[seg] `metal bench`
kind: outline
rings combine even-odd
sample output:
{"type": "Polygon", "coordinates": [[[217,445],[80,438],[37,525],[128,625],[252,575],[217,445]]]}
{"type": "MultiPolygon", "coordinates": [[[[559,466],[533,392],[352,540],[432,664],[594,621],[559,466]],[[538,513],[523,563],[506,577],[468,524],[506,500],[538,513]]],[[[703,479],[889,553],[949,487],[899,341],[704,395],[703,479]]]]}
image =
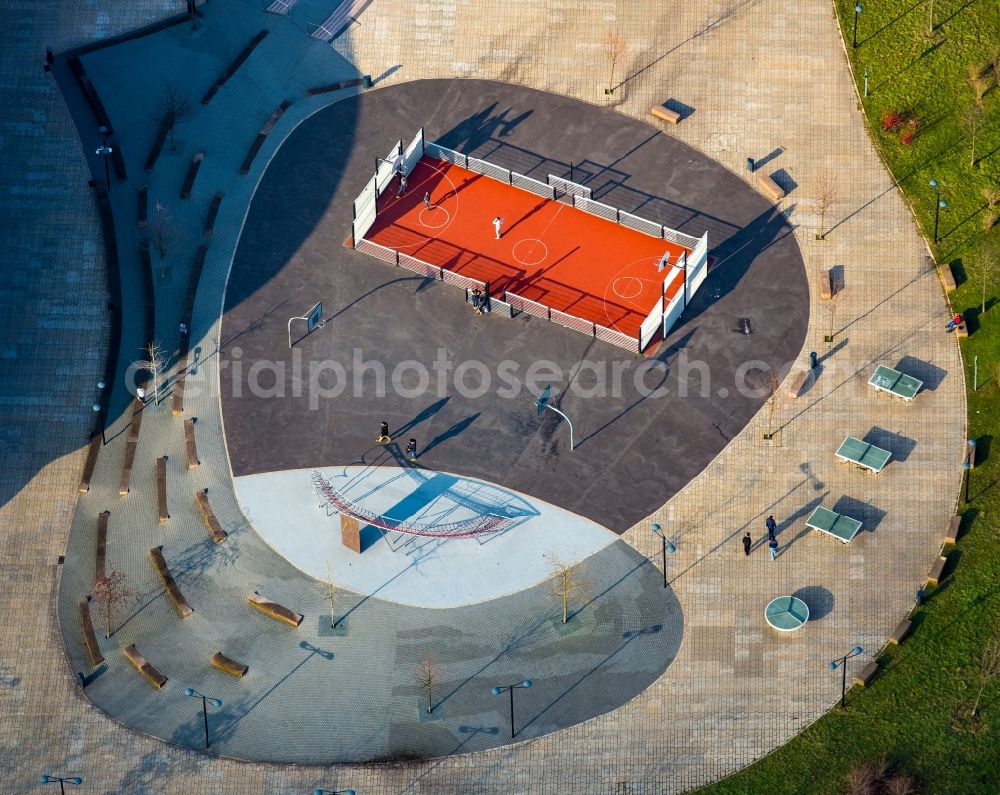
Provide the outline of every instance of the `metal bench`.
{"type": "Polygon", "coordinates": [[[297,628],[301,623],[303,619],[303,615],[295,612],[262,596],[259,593],[255,592],[247,598],[247,603],[264,614],[290,625],[297,628]]]}
{"type": "Polygon", "coordinates": [[[220,652],[216,652],[210,659],[211,665],[216,668],[224,672],[237,678],[242,678],[248,672],[248,666],[244,665],[233,660],[220,652]]]}
{"type": "Polygon", "coordinates": [[[884,392],[894,396],[899,397],[908,402],[912,400],[920,390],[923,385],[922,381],[885,366],[879,364],[868,383],[878,392],[884,392]]]}
{"type": "Polygon", "coordinates": [[[194,611],[181,592],[168,568],[162,552],[162,547],[157,547],[149,550],[149,555],[152,563],[179,615],[183,619],[191,615],[194,611]]]}
{"type": "Polygon", "coordinates": [[[861,529],[862,525],[860,521],[832,511],[822,506],[818,506],[812,513],[806,521],[806,526],[814,530],[830,535],[844,543],[849,543],[861,529]]]}
{"type": "Polygon", "coordinates": [[[149,663],[145,659],[138,651],[135,645],[131,645],[123,650],[123,654],[136,669],[152,684],[158,689],[161,689],[168,679],[149,663]]]}
{"type": "Polygon", "coordinates": [[[853,437],[848,436],[836,451],[835,456],[843,462],[852,463],[866,470],[876,474],[882,470],[892,456],[890,452],[853,437]]]}
{"type": "Polygon", "coordinates": [[[219,543],[226,538],[226,534],[216,516],[209,502],[207,494],[207,490],[201,490],[195,493],[195,500],[204,521],[215,543],[219,543]]]}

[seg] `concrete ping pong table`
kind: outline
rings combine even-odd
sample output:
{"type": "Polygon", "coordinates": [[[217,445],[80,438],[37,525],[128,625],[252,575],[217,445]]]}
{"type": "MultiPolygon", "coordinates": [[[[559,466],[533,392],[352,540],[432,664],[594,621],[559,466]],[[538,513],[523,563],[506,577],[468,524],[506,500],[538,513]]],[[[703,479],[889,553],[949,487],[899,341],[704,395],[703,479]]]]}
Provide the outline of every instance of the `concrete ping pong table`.
{"type": "Polygon", "coordinates": [[[882,470],[891,456],[890,452],[853,437],[847,436],[835,453],[836,457],[842,461],[855,464],[860,467],[876,474],[882,470]]]}
{"type": "Polygon", "coordinates": [[[850,542],[862,527],[862,522],[847,516],[832,511],[822,506],[818,506],[806,521],[806,526],[814,530],[831,535],[846,544],[850,542]]]}
{"type": "Polygon", "coordinates": [[[899,397],[908,402],[912,400],[922,387],[923,383],[917,379],[885,366],[879,365],[868,382],[877,392],[886,392],[894,396],[899,397]]]}

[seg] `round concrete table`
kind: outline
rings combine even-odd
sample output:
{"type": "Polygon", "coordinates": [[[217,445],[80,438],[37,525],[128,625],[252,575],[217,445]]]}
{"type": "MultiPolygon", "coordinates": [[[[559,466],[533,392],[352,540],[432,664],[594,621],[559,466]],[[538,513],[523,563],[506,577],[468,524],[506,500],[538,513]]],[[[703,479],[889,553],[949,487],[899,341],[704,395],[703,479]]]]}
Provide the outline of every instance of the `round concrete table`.
{"type": "Polygon", "coordinates": [[[773,599],[767,606],[764,613],[767,623],[777,630],[787,632],[799,629],[807,622],[809,615],[809,610],[804,601],[793,596],[783,596],[773,599]]]}

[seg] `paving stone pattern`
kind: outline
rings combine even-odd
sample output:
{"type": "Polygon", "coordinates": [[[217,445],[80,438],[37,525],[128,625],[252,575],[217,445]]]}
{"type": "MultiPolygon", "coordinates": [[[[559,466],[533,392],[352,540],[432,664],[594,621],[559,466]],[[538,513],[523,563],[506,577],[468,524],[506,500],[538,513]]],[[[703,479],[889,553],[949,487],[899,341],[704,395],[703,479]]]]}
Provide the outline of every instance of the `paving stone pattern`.
{"type": "MultiPolygon", "coordinates": [[[[671,580],[685,618],[684,643],[665,674],[634,700],[611,713],[539,739],[472,754],[481,726],[455,735],[455,755],[422,763],[334,767],[282,766],[207,757],[127,729],[93,707],[65,665],[55,597],[71,518],[74,539],[112,502],[115,527],[149,534],[156,523],[153,460],[167,453],[173,479],[180,483],[181,423],[161,408],[144,420],[132,493],[121,502],[112,492],[120,463],[120,438],[101,455],[92,493],[76,502],[76,488],[101,359],[104,288],[97,220],[86,186],[86,168],[61,99],[36,64],[46,43],[63,47],[131,28],[178,7],[159,3],[32,4],[4,32],[4,99],[18,114],[5,124],[2,168],[5,206],[16,206],[21,222],[4,226],[6,248],[17,251],[6,289],[24,286],[3,325],[3,430],[21,456],[3,470],[3,557],[5,629],[0,662],[5,711],[0,746],[9,791],[35,791],[40,772],[83,775],[90,791],[254,793],[353,788],[360,793],[575,792],[678,792],[736,770],[784,741],[832,705],[839,693],[825,661],[857,643],[875,651],[903,614],[938,548],[957,490],[965,428],[960,358],[954,340],[942,331],[945,303],[909,214],[867,141],[830,6],[766,1],[695,3],[681,8],[615,3],[422,3],[376,0],[335,48],[363,71],[390,80],[473,76],[522,83],[603,104],[602,36],[613,24],[630,47],[617,72],[629,77],[608,103],[625,114],[647,119],[649,105],[673,97],[694,110],[678,127],[667,130],[740,174],[747,155],[762,159],[781,148],[765,169],[796,186],[782,203],[814,279],[820,269],[843,264],[847,288],[833,320],[840,347],[824,360],[821,379],[798,401],[778,400],[776,440],[765,444],[766,407],[717,459],[654,517],[679,536],[671,580]],[[847,545],[804,532],[803,519],[821,497],[827,506],[849,498],[852,511],[873,528],[847,545]],[[905,356],[928,388],[912,405],[873,395],[864,383],[876,363],[895,365],[905,356]],[[893,451],[895,460],[877,478],[833,463],[832,452],[846,433],[868,437],[893,451]],[[772,595],[803,593],[816,619],[791,637],[765,631],[760,613],[772,595]],[[772,564],[760,547],[745,561],[738,541],[746,526],[758,537],[770,511],[781,524],[782,555],[772,564]],[[841,177],[827,241],[815,241],[818,178],[831,165],[841,177]],[[48,190],[56,209],[42,217],[26,198],[48,190]],[[53,306],[70,319],[53,341],[53,306]],[[93,263],[67,281],[67,260],[93,263]]],[[[274,146],[269,142],[248,179],[227,189],[196,310],[195,329],[208,371],[225,275],[250,195],[274,146]]],[[[199,418],[200,485],[208,486],[227,530],[248,537],[230,490],[217,403],[194,396],[187,410],[199,418]]],[[[253,64],[232,86],[235,103],[250,138],[282,98],[253,88],[268,82],[253,64]]],[[[826,354],[824,311],[815,290],[806,349],[826,354]]],[[[198,527],[185,494],[171,493],[171,521],[161,532],[198,527]]],[[[257,13],[247,4],[212,0],[205,18],[230,21],[257,13]]],[[[656,559],[659,545],[643,522],[624,535],[639,551],[656,559]]],[[[200,175],[195,191],[205,205],[229,167],[200,175]]],[[[121,549],[123,569],[146,572],[145,549],[121,549]]],[[[172,191],[179,189],[187,159],[179,156],[162,169],[172,191]]],[[[308,110],[306,101],[275,130],[279,141],[308,110]]],[[[141,178],[131,166],[128,198],[116,211],[123,218],[141,178]]],[[[197,118],[190,121],[191,147],[210,134],[197,118]]],[[[158,311],[162,331],[176,328],[177,316],[158,311]]],[[[219,152],[238,166],[245,146],[219,152]]],[[[224,46],[235,53],[250,36],[233,36],[224,46]]],[[[204,40],[208,53],[223,43],[204,40]]],[[[169,278],[183,283],[181,266],[169,278]]]]}

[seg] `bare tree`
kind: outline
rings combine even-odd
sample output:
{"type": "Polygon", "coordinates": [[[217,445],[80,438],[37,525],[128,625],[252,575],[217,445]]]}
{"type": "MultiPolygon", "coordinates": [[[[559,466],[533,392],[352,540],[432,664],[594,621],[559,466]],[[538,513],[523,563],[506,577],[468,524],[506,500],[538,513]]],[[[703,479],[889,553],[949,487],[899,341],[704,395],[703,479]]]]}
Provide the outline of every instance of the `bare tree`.
{"type": "Polygon", "coordinates": [[[431,714],[433,710],[433,691],[434,685],[441,679],[441,672],[432,656],[428,655],[419,665],[414,674],[417,683],[426,691],[427,701],[426,713],[431,714]]]}
{"type": "Polygon", "coordinates": [[[110,638],[112,634],[112,625],[117,614],[130,608],[141,600],[141,594],[127,586],[125,574],[115,570],[96,581],[91,596],[92,601],[97,611],[104,620],[105,628],[105,638],[110,638]]]}
{"type": "Polygon", "coordinates": [[[825,239],[825,217],[832,204],[836,200],[838,188],[838,180],[836,172],[832,170],[826,170],[821,177],[818,188],[818,194],[820,214],[820,221],[817,239],[821,240],[825,239]]]}
{"type": "Polygon", "coordinates": [[[171,151],[176,151],[175,128],[178,123],[191,114],[192,106],[189,98],[177,84],[171,84],[166,87],[159,103],[156,120],[158,124],[165,126],[168,131],[171,148],[171,151]]]}
{"type": "Polygon", "coordinates": [[[976,103],[966,109],[962,117],[962,127],[969,139],[970,145],[970,165],[976,166],[977,162],[976,155],[976,151],[977,139],[982,127],[984,118],[984,109],[980,104],[976,103]]]}
{"type": "Polygon", "coordinates": [[[335,611],[334,609],[336,596],[339,590],[332,577],[331,570],[327,566],[323,585],[324,595],[330,606],[330,627],[335,629],[339,623],[339,619],[335,618],[335,611]]]}
{"type": "Polygon", "coordinates": [[[562,609],[562,624],[568,623],[569,617],[569,603],[572,598],[582,598],[589,585],[588,581],[571,565],[560,560],[553,552],[549,556],[549,564],[551,575],[550,584],[551,590],[560,598],[562,609]]]}
{"type": "Polygon", "coordinates": [[[980,701],[984,691],[991,683],[1000,679],[1000,630],[997,630],[985,646],[981,656],[978,677],[980,686],[973,704],[969,713],[969,719],[974,718],[977,712],[980,701]]]}
{"type": "Polygon", "coordinates": [[[619,35],[617,28],[608,31],[605,35],[602,43],[605,56],[609,62],[610,68],[610,74],[607,88],[605,94],[613,94],[615,89],[614,82],[614,77],[616,66],[627,47],[625,40],[619,35]]]}
{"type": "Polygon", "coordinates": [[[168,272],[167,256],[179,239],[178,231],[171,219],[168,208],[157,202],[155,206],[154,217],[150,228],[153,241],[160,259],[160,273],[161,279],[166,279],[168,272]]]}
{"type": "Polygon", "coordinates": [[[159,390],[163,376],[167,367],[167,359],[158,342],[154,340],[147,344],[144,350],[146,358],[134,361],[133,366],[149,373],[155,403],[159,404],[159,390]]]}
{"type": "Polygon", "coordinates": [[[825,308],[828,314],[829,323],[828,328],[829,332],[824,341],[832,343],[834,338],[834,320],[843,293],[839,291],[832,292],[830,298],[826,303],[825,308]]]}
{"type": "Polygon", "coordinates": [[[981,312],[985,313],[987,309],[986,301],[987,295],[987,288],[995,283],[1000,267],[1000,254],[995,243],[986,243],[981,250],[978,259],[979,273],[981,284],[981,312]]]}

